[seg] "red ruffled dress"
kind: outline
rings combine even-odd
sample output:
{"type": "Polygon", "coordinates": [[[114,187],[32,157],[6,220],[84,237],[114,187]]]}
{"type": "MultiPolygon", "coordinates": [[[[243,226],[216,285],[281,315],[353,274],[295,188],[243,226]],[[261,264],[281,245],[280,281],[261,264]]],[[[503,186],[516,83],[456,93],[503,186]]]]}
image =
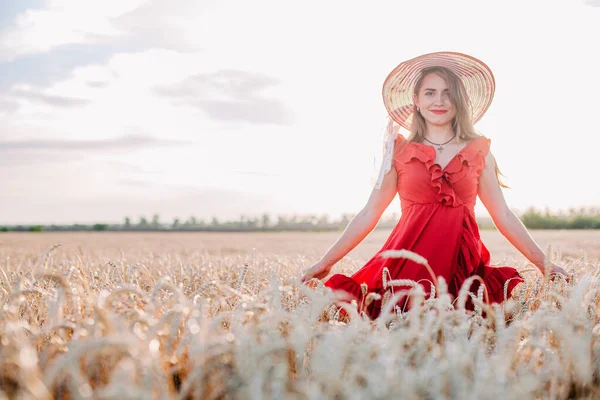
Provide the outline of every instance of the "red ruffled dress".
{"type": "MultiPolygon", "coordinates": [[[[385,291],[383,286],[382,273],[385,266],[389,269],[390,279],[408,279],[422,283],[425,291],[429,296],[431,276],[425,267],[405,258],[379,258],[381,251],[407,249],[424,257],[436,275],[444,278],[447,283],[449,293],[456,298],[463,282],[472,275],[479,275],[486,285],[489,303],[501,303],[504,299],[504,284],[509,279],[507,297],[518,283],[523,282],[523,278],[515,268],[507,266],[490,266],[490,253],[481,240],[474,213],[474,208],[478,190],[478,179],[484,166],[484,159],[490,148],[490,139],[484,136],[471,140],[451,160],[445,168],[434,162],[436,155],[434,147],[416,142],[409,142],[399,134],[394,141],[393,165],[396,169],[398,177],[397,186],[401,204],[401,218],[382,247],[362,268],[352,275],[334,274],[325,282],[325,286],[346,292],[360,305],[364,301],[360,285],[364,282],[368,286],[367,294],[373,292],[380,294],[382,298],[371,302],[364,311],[372,320],[379,316],[385,291]]],[[[469,290],[476,295],[480,283],[476,280],[469,290]]],[[[398,302],[398,306],[408,309],[407,297],[398,302]]],[[[473,303],[468,299],[465,308],[473,310],[473,303]]],[[[410,287],[395,286],[394,292],[410,287]]]]}

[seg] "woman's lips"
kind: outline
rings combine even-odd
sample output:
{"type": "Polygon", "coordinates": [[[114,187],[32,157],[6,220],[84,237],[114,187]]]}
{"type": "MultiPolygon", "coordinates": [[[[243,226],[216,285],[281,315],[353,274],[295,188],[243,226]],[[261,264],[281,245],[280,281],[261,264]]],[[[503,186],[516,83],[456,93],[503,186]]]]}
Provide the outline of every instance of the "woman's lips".
{"type": "Polygon", "coordinates": [[[447,112],[446,110],[439,111],[437,110],[432,110],[430,111],[436,114],[443,114],[447,112]]]}

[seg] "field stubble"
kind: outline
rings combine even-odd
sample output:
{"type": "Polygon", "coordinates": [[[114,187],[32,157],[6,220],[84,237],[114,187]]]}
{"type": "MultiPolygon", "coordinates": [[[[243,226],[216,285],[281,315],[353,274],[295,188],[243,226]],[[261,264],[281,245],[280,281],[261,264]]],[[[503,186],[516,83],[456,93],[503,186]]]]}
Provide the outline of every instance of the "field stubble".
{"type": "MultiPolygon", "coordinates": [[[[312,289],[297,283],[302,270],[316,262],[340,233],[86,233],[2,234],[0,238],[0,398],[139,399],[143,398],[240,399],[287,398],[437,398],[598,398],[600,394],[600,312],[598,308],[600,231],[540,231],[531,233],[544,248],[550,243],[555,250],[553,260],[573,273],[571,282],[544,280],[497,232],[482,231],[483,241],[491,252],[494,265],[513,265],[523,271],[528,280],[506,304],[489,307],[473,299],[479,306],[474,313],[452,306],[441,281],[435,298],[425,299],[407,314],[393,308],[393,293],[386,313],[374,322],[360,316],[353,305],[341,304],[351,318],[340,319],[338,307],[332,306],[335,295],[320,285],[312,289]]],[[[353,273],[378,250],[390,231],[377,230],[335,267],[335,272],[353,273]]],[[[417,299],[424,297],[418,287],[411,294],[417,299]]]]}

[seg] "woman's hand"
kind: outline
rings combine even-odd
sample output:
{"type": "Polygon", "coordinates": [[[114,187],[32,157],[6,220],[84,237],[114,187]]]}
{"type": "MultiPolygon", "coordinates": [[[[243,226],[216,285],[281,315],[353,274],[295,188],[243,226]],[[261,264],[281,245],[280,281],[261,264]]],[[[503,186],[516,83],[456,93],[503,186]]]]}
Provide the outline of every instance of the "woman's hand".
{"type": "Polygon", "coordinates": [[[303,271],[303,275],[304,274],[301,278],[301,282],[304,283],[308,281],[313,278],[322,279],[328,275],[332,269],[332,265],[327,265],[319,261],[311,267],[303,271]]]}
{"type": "MultiPolygon", "coordinates": [[[[551,263],[550,278],[552,280],[558,275],[560,275],[564,277],[567,282],[569,282],[569,276],[567,272],[563,268],[559,266],[554,263],[551,263]]],[[[544,273],[544,271],[541,272],[544,273]]]]}

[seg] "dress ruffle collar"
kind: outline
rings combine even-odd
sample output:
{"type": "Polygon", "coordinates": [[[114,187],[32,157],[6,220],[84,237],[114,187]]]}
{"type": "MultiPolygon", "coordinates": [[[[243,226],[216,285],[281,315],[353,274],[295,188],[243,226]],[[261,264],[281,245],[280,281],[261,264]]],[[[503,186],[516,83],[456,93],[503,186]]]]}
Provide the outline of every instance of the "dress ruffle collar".
{"type": "MultiPolygon", "coordinates": [[[[455,207],[463,204],[452,188],[453,183],[463,178],[467,172],[467,168],[477,168],[477,173],[479,174],[484,165],[485,156],[489,150],[491,140],[485,136],[481,136],[468,142],[449,162],[444,168],[434,162],[436,155],[435,147],[416,142],[407,142],[404,148],[396,158],[400,162],[405,163],[409,163],[416,159],[425,164],[431,179],[431,185],[437,189],[436,199],[442,204],[455,207]]],[[[406,139],[402,136],[397,140],[406,142],[406,139]]]]}

